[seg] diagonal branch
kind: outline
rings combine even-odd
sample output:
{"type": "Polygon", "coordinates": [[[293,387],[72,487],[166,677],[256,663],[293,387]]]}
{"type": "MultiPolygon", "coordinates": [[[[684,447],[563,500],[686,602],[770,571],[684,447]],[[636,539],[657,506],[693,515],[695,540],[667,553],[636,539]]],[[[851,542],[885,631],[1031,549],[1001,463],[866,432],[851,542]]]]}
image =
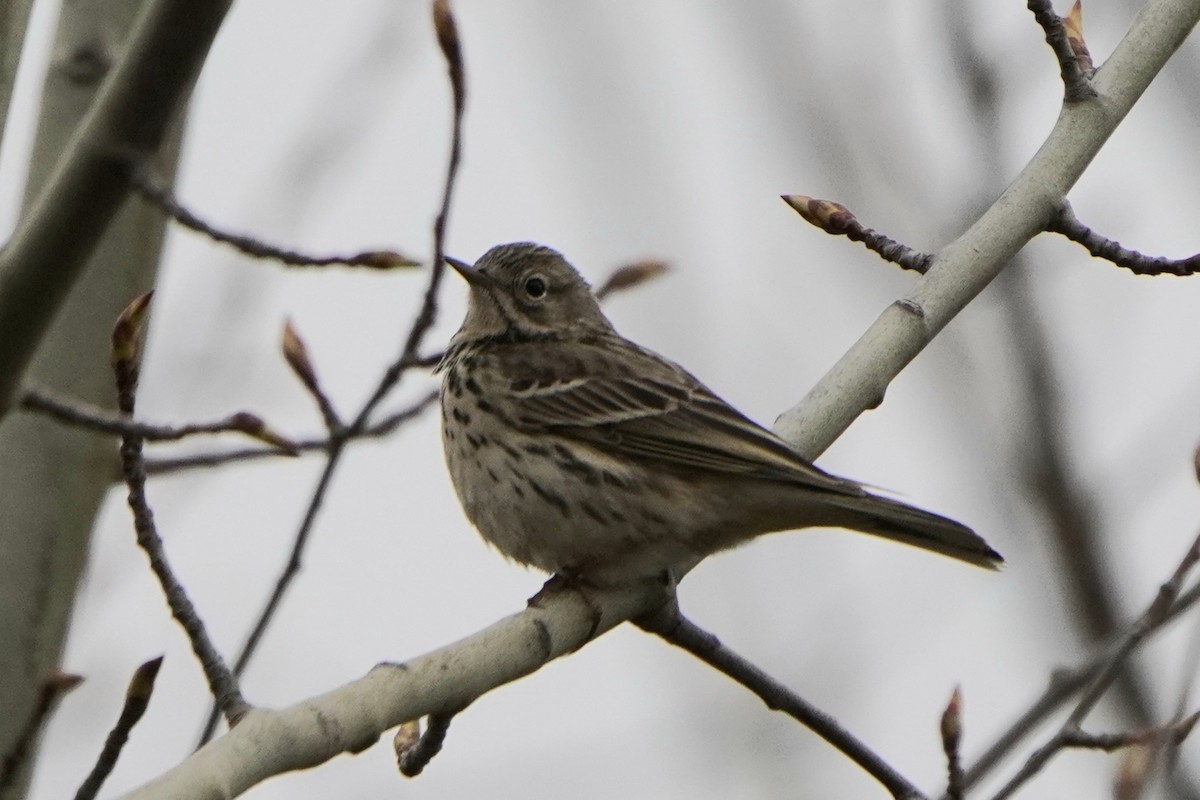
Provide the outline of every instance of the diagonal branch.
{"type": "Polygon", "coordinates": [[[878,780],[898,800],[924,800],[925,795],[867,746],[829,715],[818,709],[720,642],[717,637],[703,630],[682,615],[677,603],[673,600],[651,614],[634,620],[639,627],[686,651],[756,694],[769,708],[787,714],[820,736],[878,780]]]}
{"type": "Polygon", "coordinates": [[[464,707],[487,692],[535,672],[550,661],[572,653],[626,619],[649,612],[663,602],[663,589],[656,580],[636,584],[577,592],[552,592],[535,606],[527,608],[453,644],[405,662],[379,664],[363,677],[332,691],[279,710],[254,708],[233,728],[154,781],[124,796],[127,800],[153,800],[184,797],[234,797],[270,777],[290,771],[315,767],[343,753],[356,753],[372,746],[383,732],[419,717],[448,713],[464,707]]]}
{"type": "MultiPolygon", "coordinates": [[[[135,432],[122,434],[120,450],[121,471],[128,489],[128,502],[133,518],[137,543],[145,553],[174,619],[184,629],[218,706],[232,727],[251,708],[242,695],[236,679],[213,642],[191,599],[169,563],[145,490],[146,476],[143,458],[143,438],[135,432]]],[[[116,322],[112,337],[112,365],[116,380],[119,406],[124,413],[132,415],[140,366],[139,338],[142,321],[148,309],[150,293],[134,299],[116,322]]]]}
{"type": "Polygon", "coordinates": [[[1066,105],[1042,147],[990,208],[965,232],[939,252],[905,299],[892,304],[804,398],[780,417],[773,429],[811,459],[823,452],[863,411],[881,403],[888,384],[932,339],[960,311],[999,274],[1015,254],[1053,218],[1065,196],[1155,76],[1200,19],[1200,5],[1192,0],[1154,0],[1143,7],[1126,35],[1092,81],[1099,94],[1094,100],[1066,105]]]}

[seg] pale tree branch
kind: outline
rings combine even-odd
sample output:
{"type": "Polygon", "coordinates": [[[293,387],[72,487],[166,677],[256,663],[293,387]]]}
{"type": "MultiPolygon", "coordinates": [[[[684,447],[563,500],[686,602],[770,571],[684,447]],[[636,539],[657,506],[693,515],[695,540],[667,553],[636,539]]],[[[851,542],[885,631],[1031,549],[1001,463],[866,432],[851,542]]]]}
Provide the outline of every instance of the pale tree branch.
{"type": "Polygon", "coordinates": [[[405,662],[379,664],[364,677],[332,691],[279,710],[254,708],[230,731],[212,741],[170,771],[124,798],[234,797],[273,775],[320,765],[342,753],[359,752],[373,745],[384,732],[410,720],[464,708],[484,693],[535,672],[550,661],[573,652],[621,622],[648,611],[663,601],[662,584],[654,580],[608,589],[589,589],[586,597],[575,591],[552,592],[543,601],[453,644],[405,662]]]}
{"type": "Polygon", "coordinates": [[[778,419],[774,431],[797,446],[805,457],[816,458],[866,409],[879,405],[888,384],[960,310],[984,289],[1028,241],[1043,230],[1077,180],[1155,76],[1200,19],[1200,5],[1192,0],[1157,0],[1143,6],[1125,37],[1092,79],[1097,97],[1065,106],[1041,148],[1008,187],[971,227],[937,254],[926,273],[904,299],[892,304],[807,395],[778,419]]]}

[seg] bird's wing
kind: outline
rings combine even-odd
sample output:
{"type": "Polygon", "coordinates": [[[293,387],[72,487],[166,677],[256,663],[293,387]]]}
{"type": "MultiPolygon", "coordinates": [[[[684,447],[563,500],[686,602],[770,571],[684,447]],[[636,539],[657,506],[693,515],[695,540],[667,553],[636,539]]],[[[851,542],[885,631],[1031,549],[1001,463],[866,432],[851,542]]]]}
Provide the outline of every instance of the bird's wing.
{"type": "Polygon", "coordinates": [[[622,458],[648,459],[674,469],[760,476],[789,481],[840,494],[862,495],[859,484],[829,475],[808,463],[782,440],[735,410],[681,367],[653,353],[623,341],[606,339],[591,343],[543,341],[531,352],[527,346],[492,350],[494,371],[484,393],[502,404],[502,413],[514,424],[531,433],[544,432],[575,439],[622,458]]]}

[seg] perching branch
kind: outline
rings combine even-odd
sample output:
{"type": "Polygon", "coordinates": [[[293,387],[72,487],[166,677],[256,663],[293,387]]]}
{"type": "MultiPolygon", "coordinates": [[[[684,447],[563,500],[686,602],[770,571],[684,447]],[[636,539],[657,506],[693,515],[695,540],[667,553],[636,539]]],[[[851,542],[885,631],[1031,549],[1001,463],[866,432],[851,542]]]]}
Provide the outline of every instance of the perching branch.
{"type": "Polygon", "coordinates": [[[341,754],[359,752],[374,744],[384,732],[413,719],[460,710],[488,691],[530,674],[550,661],[571,653],[628,618],[646,613],[664,600],[660,582],[648,582],[606,589],[590,589],[586,598],[574,591],[553,592],[534,607],[527,608],[451,645],[405,662],[377,664],[366,676],[332,691],[279,710],[253,708],[236,727],[211,742],[160,777],[123,797],[127,800],[164,800],[182,797],[234,797],[270,777],[290,771],[315,767],[341,754]]]}

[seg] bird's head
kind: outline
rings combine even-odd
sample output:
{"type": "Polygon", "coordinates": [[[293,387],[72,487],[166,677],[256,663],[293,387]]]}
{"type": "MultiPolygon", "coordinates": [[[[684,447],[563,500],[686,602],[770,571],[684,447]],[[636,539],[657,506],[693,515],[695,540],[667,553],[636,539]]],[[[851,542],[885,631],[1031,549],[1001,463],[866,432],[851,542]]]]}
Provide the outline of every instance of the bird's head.
{"type": "Polygon", "coordinates": [[[556,250],[532,243],[514,243],[492,247],[473,266],[449,257],[445,261],[471,285],[467,315],[457,337],[468,340],[503,335],[532,337],[562,335],[567,336],[612,330],[612,326],[604,316],[587,282],[556,250]]]}

